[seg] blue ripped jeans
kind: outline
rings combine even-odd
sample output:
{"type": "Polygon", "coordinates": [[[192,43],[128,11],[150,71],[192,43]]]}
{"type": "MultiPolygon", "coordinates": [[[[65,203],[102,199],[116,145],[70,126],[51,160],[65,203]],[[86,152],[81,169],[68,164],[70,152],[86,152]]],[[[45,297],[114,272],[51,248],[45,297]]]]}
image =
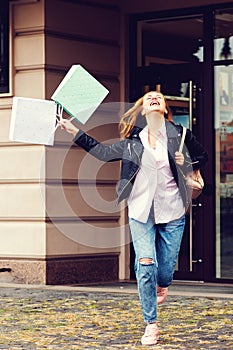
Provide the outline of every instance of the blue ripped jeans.
{"type": "Polygon", "coordinates": [[[179,252],[185,224],[185,216],[165,224],[155,224],[153,217],[150,216],[147,223],[142,223],[131,218],[129,218],[129,223],[136,257],[135,258],[135,271],[137,280],[139,296],[143,316],[146,323],[152,323],[157,321],[157,301],[156,286],[164,287],[168,287],[172,282],[174,270],[179,252]],[[139,261],[144,258],[148,258],[151,259],[151,263],[146,264],[139,261]]]}

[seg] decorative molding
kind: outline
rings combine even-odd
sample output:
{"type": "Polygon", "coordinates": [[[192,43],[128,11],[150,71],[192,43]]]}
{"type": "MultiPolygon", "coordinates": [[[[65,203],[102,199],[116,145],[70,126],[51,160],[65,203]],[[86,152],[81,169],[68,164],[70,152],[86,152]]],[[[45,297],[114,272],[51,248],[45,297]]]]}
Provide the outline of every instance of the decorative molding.
{"type": "MultiPolygon", "coordinates": [[[[3,147],[26,147],[24,146],[29,147],[27,146],[34,147],[41,147],[45,148],[47,146],[36,144],[25,143],[17,142],[0,142],[0,148],[3,147]]],[[[12,107],[11,105],[10,109],[12,107]]],[[[66,144],[69,145],[69,143],[66,144]]]]}
{"type": "Polygon", "coordinates": [[[45,34],[46,36],[55,37],[60,39],[64,39],[74,41],[84,42],[92,44],[102,45],[111,46],[115,47],[120,48],[120,46],[119,42],[115,40],[105,39],[94,37],[86,36],[78,34],[67,33],[54,30],[50,28],[45,28],[45,34]]]}
{"type": "MultiPolygon", "coordinates": [[[[114,82],[120,83],[119,73],[115,72],[108,73],[92,70],[92,74],[99,80],[112,81],[116,81],[114,82]]],[[[58,74],[65,75],[68,71],[70,67],[69,66],[63,67],[65,66],[51,65],[46,64],[44,65],[43,65],[46,72],[56,73],[58,74]]]]}
{"type": "Polygon", "coordinates": [[[9,0],[12,5],[22,5],[36,3],[41,1],[39,0],[9,0]]]}
{"type": "MultiPolygon", "coordinates": [[[[81,180],[69,179],[62,179],[62,184],[63,186],[74,185],[78,185],[83,187],[88,186],[96,185],[100,187],[108,187],[115,186],[118,181],[119,180],[100,180],[96,179],[95,181],[85,180],[86,179],[81,180]]],[[[55,184],[56,186],[55,180],[56,182],[56,179],[52,180],[46,180],[46,184],[55,184]],[[49,183],[51,182],[49,181],[54,181],[54,182],[49,183]]]]}
{"type": "Polygon", "coordinates": [[[74,223],[74,222],[82,224],[83,222],[87,223],[91,222],[93,225],[93,223],[106,222],[118,222],[120,218],[120,215],[104,216],[93,216],[92,214],[92,216],[66,217],[47,217],[45,221],[47,223],[74,223]]]}
{"type": "Polygon", "coordinates": [[[17,37],[23,36],[40,35],[45,35],[44,26],[34,26],[36,27],[16,28],[15,28],[14,32],[14,36],[17,37]]]}
{"type": "Polygon", "coordinates": [[[24,222],[26,223],[37,222],[44,223],[46,222],[44,217],[37,217],[39,218],[31,217],[24,217],[20,216],[22,217],[0,217],[0,222],[5,222],[20,223],[24,222]]]}
{"type": "Polygon", "coordinates": [[[0,260],[1,262],[6,261],[6,260],[10,262],[11,261],[24,261],[22,260],[31,261],[29,260],[36,261],[45,261],[46,257],[45,255],[37,256],[32,256],[34,255],[27,256],[27,255],[20,257],[22,256],[15,255],[17,256],[11,255],[7,255],[7,254],[3,256],[1,254],[0,260]]]}
{"type": "Polygon", "coordinates": [[[86,0],[58,0],[61,2],[70,3],[68,2],[73,3],[77,5],[82,5],[94,8],[107,9],[105,10],[113,11],[119,13],[120,13],[121,9],[120,6],[108,4],[97,2],[93,2],[86,0]]]}
{"type": "Polygon", "coordinates": [[[62,185],[63,187],[72,185],[77,186],[83,187],[87,186],[91,186],[108,187],[115,186],[118,181],[119,180],[98,180],[98,179],[94,181],[87,180],[65,179],[49,179],[43,180],[39,178],[35,179],[0,179],[0,185],[9,184],[13,184],[17,185],[28,184],[26,185],[33,184],[37,184],[48,185],[53,186],[62,185]]]}
{"type": "Polygon", "coordinates": [[[72,258],[73,259],[80,259],[84,260],[92,258],[92,259],[96,257],[103,257],[101,258],[112,256],[117,256],[120,254],[117,252],[111,252],[105,253],[107,252],[99,253],[95,253],[97,252],[89,254],[83,253],[82,253],[77,256],[77,254],[65,255],[48,255],[46,256],[46,260],[67,260],[72,258]]]}
{"type": "Polygon", "coordinates": [[[8,255],[2,256],[0,257],[0,261],[11,260],[20,260],[18,261],[26,260],[41,261],[62,260],[77,259],[81,259],[83,260],[98,257],[114,256],[118,256],[120,254],[117,252],[105,252],[101,253],[93,252],[95,253],[91,253],[87,254],[85,253],[75,254],[53,255],[29,256],[25,256],[21,257],[17,255],[17,256],[8,255]]]}
{"type": "Polygon", "coordinates": [[[27,28],[21,28],[16,30],[15,33],[15,37],[27,36],[36,35],[43,35],[66,40],[84,42],[91,44],[103,45],[116,47],[120,48],[120,46],[119,42],[115,40],[105,39],[100,38],[81,35],[79,34],[67,33],[55,30],[51,28],[45,28],[41,26],[37,26],[39,27],[27,28]]]}
{"type": "MultiPolygon", "coordinates": [[[[3,147],[40,147],[47,149],[52,146],[50,146],[41,145],[28,143],[14,142],[0,142],[0,148],[3,147]]],[[[70,144],[72,143],[69,141],[65,142],[61,141],[56,141],[53,147],[54,148],[74,148],[80,148],[80,149],[82,148],[74,144],[70,144]]]]}
{"type": "MultiPolygon", "coordinates": [[[[70,67],[65,67],[53,65],[41,64],[37,64],[35,65],[21,65],[15,66],[15,69],[16,73],[19,73],[28,71],[43,70],[47,72],[63,75],[65,75],[70,67]]],[[[111,73],[105,73],[97,71],[92,71],[92,73],[98,80],[111,81],[115,82],[120,83],[120,81],[119,74],[115,72],[111,73]]]]}
{"type": "Polygon", "coordinates": [[[19,185],[27,184],[25,185],[36,184],[45,184],[45,181],[41,181],[38,177],[38,179],[21,179],[23,180],[17,179],[0,179],[0,185],[12,185],[10,184],[19,185]]]}
{"type": "Polygon", "coordinates": [[[97,223],[102,222],[118,222],[120,218],[120,215],[113,215],[109,216],[82,216],[64,217],[58,216],[60,217],[21,217],[0,217],[0,222],[8,222],[21,223],[23,222],[28,223],[37,222],[49,224],[50,223],[75,223],[80,223],[80,224],[84,222],[86,223],[91,222],[92,224],[96,222],[97,223]]]}
{"type": "Polygon", "coordinates": [[[44,64],[37,64],[35,65],[27,65],[19,66],[15,66],[15,73],[19,73],[27,71],[40,70],[44,70],[45,66],[44,64]]]}
{"type": "MultiPolygon", "coordinates": [[[[8,104],[0,104],[0,110],[7,110],[12,108],[12,103],[8,104]]],[[[2,93],[0,97],[4,97],[2,95],[2,93]]],[[[1,102],[1,98],[0,100],[1,102]]]]}

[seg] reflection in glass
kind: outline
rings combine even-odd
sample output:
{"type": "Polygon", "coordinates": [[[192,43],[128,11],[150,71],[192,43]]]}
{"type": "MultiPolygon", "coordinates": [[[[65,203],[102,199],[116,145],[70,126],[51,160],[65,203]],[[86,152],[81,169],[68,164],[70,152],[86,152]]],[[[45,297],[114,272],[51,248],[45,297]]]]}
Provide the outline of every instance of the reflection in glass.
{"type": "Polygon", "coordinates": [[[193,16],[185,16],[173,18],[168,18],[138,21],[138,29],[137,36],[138,34],[137,51],[138,53],[137,66],[147,66],[153,64],[177,64],[197,62],[203,62],[203,19],[202,15],[197,15],[193,16]]]}
{"type": "Polygon", "coordinates": [[[231,49],[230,44],[230,37],[226,37],[224,40],[224,43],[220,53],[220,59],[223,60],[231,59],[232,57],[231,49]]]}
{"type": "Polygon", "coordinates": [[[233,52],[233,9],[227,9],[223,10],[217,10],[215,13],[215,22],[214,45],[214,59],[217,60],[228,60],[233,58],[232,54],[233,52]]]}
{"type": "Polygon", "coordinates": [[[233,153],[233,66],[220,66],[215,68],[215,117],[216,139],[216,224],[216,246],[217,250],[216,259],[216,277],[221,278],[233,278],[233,241],[232,237],[233,233],[233,153]]]}

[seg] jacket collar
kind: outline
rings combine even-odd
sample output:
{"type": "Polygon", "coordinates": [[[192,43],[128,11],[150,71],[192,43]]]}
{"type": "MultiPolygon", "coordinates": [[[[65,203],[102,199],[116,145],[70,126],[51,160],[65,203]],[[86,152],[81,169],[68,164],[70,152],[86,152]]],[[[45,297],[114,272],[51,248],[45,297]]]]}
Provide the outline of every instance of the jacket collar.
{"type": "Polygon", "coordinates": [[[181,133],[181,129],[180,131],[178,127],[177,129],[177,125],[174,124],[165,119],[165,123],[167,135],[168,138],[177,138],[181,133]]]}
{"type": "MultiPolygon", "coordinates": [[[[181,135],[181,130],[178,130],[175,124],[172,123],[165,119],[165,125],[168,139],[169,138],[176,138],[181,135]]],[[[139,134],[142,130],[143,128],[136,126],[131,130],[129,137],[130,139],[135,138],[139,138],[139,134]]]]}
{"type": "Polygon", "coordinates": [[[139,134],[142,130],[142,128],[140,127],[135,126],[131,131],[129,137],[131,139],[135,138],[139,138],[139,134]]]}

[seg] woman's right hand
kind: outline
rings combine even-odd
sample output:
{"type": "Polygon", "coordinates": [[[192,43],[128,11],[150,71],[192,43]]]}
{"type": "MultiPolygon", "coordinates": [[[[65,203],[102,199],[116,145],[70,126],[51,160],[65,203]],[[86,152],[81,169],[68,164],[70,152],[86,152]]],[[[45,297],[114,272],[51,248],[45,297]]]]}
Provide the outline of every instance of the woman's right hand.
{"type": "Polygon", "coordinates": [[[187,173],[186,178],[186,184],[191,187],[198,189],[202,189],[204,186],[204,181],[200,173],[200,170],[194,170],[191,172],[187,173]]]}
{"type": "Polygon", "coordinates": [[[78,133],[79,129],[72,124],[70,120],[66,119],[62,119],[62,117],[59,122],[58,122],[61,127],[61,129],[67,130],[66,131],[74,136],[78,133]]]}

